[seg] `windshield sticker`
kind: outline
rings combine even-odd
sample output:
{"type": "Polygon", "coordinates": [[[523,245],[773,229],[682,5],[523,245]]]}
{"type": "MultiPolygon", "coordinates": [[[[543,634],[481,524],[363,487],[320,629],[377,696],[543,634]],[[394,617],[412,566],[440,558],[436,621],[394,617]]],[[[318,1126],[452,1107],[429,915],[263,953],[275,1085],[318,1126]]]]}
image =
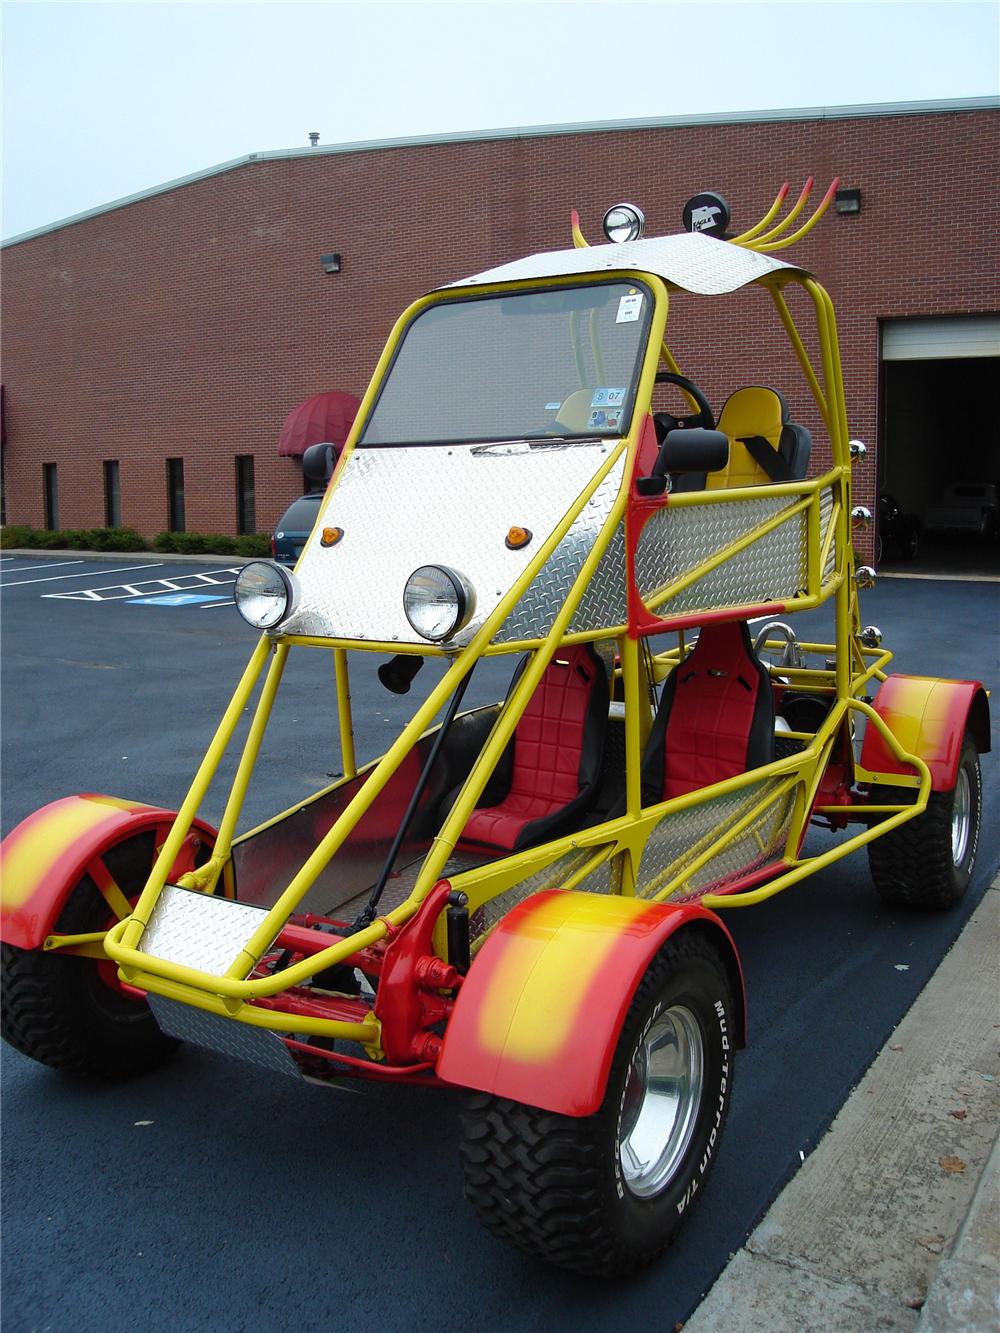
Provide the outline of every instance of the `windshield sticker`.
{"type": "Polygon", "coordinates": [[[627,388],[605,387],[598,387],[593,394],[590,406],[596,408],[621,407],[624,403],[627,388]]]}
{"type": "Polygon", "coordinates": [[[641,293],[624,295],[620,299],[616,323],[634,322],[638,320],[641,313],[643,297],[641,293]]]}
{"type": "Polygon", "coordinates": [[[590,412],[587,428],[601,430],[613,430],[618,429],[621,418],[621,409],[613,409],[609,410],[597,409],[590,412]]]}

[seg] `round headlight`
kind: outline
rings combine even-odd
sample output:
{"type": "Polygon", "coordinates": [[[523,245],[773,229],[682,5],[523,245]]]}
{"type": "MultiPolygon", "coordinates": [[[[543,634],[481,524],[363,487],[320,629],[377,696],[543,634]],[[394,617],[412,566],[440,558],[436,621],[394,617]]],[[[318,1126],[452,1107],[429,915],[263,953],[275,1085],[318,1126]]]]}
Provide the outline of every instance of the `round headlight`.
{"type": "Polygon", "coordinates": [[[290,616],[298,602],[298,584],[292,575],[282,567],[271,562],[255,561],[244,566],[238,575],[234,587],[234,602],[242,618],[254,628],[267,630],[275,627],[290,616]]]}
{"type": "Polygon", "coordinates": [[[447,567],[427,564],[415,570],[407,580],[403,595],[404,610],[411,627],[423,638],[436,642],[449,638],[467,624],[475,610],[476,601],[474,589],[463,575],[447,567]]]}
{"type": "Polygon", "coordinates": [[[603,220],[603,230],[608,240],[615,243],[621,243],[638,239],[643,235],[645,220],[643,212],[637,206],[627,203],[620,203],[610,208],[606,213],[603,220]]]}

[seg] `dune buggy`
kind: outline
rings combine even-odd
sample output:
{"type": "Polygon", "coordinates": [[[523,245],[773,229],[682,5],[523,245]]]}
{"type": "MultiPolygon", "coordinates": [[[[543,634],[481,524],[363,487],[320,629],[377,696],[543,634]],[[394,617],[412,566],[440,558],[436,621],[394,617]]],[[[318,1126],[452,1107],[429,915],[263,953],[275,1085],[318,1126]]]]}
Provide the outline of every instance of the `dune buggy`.
{"type": "Polygon", "coordinates": [[[719,1150],[747,1019],[739,959],[721,913],[760,902],[866,845],[877,890],[893,903],[945,909],[963,894],[976,856],[981,804],[978,752],[989,748],[988,701],[980,684],[892,675],[878,629],[860,624],[858,590],[873,574],[854,565],[851,472],[865,450],[849,439],[833,306],[816,278],[778,256],[819,219],[832,194],[794,231],[812,183],[782,217],[787,185],[758,225],[729,239],[724,202],[703,194],[690,204],[691,231],[644,240],[638,209],[621,205],[606,216],[607,244],[587,246],[574,214],[574,246],[509,263],[418,299],[395,324],[294,573],[267,561],[245,566],[233,594],[243,617],[263,633],[178,812],[87,793],[58,800],[26,819],[5,841],[3,1035],[23,1052],[63,1071],[111,1076],[152,1068],[183,1039],[312,1081],[354,1077],[466,1089],[461,1156],[467,1197],[487,1228],[530,1253],[565,1267],[616,1275],[650,1261],[671,1239],[701,1191],[719,1150]],[[825,467],[811,476],[812,434],[794,420],[787,388],[735,384],[719,415],[671,354],[667,318],[677,291],[719,301],[749,287],[783,327],[823,430],[825,467]],[[265,823],[237,835],[238,817],[291,651],[331,654],[344,776],[265,823]],[[378,653],[383,683],[402,693],[428,658],[442,673],[381,759],[358,766],[348,680],[352,659],[378,653]],[[511,660],[510,689],[492,706],[461,708],[476,663],[496,656],[511,660]],[[243,746],[218,830],[197,813],[225,751],[243,746]],[[801,642],[780,616],[831,603],[835,642],[801,642]],[[811,822],[850,832],[815,856],[802,849],[811,822]],[[808,341],[790,313],[791,291],[812,316],[808,341]]]}

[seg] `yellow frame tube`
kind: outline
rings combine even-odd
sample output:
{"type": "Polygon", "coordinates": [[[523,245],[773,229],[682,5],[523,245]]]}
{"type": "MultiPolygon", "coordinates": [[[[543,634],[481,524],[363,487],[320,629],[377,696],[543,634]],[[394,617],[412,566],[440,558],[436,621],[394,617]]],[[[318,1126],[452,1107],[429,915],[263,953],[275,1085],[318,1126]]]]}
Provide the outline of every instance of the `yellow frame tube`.
{"type": "Polygon", "coordinates": [[[133,949],[148,923],[149,916],[200,806],[270,652],[270,641],[263,635],[255,649],[209,746],[131,916],[123,922],[122,943],[133,949]]]}
{"type": "Polygon", "coordinates": [[[222,866],[229,857],[234,833],[253,771],[259,754],[261,744],[288,656],[288,646],[280,643],[276,648],[262,688],[219,829],[212,856],[205,866],[179,878],[178,883],[181,887],[197,888],[209,893],[213,892],[222,866]]]}
{"type": "Polygon", "coordinates": [[[338,721],[340,736],[342,759],[342,774],[345,779],[355,778],[357,771],[347,655],[343,647],[335,647],[333,651],[338,707],[338,721]]]}
{"type": "Polygon", "coordinates": [[[825,427],[829,430],[829,406],[806,348],[795,324],[778,282],[773,282],[766,285],[790,343],[811,391],[825,427]]]}
{"type": "MultiPolygon", "coordinates": [[[[931,784],[930,772],[925,762],[918,756],[909,754],[902,750],[892,733],[872,707],[859,700],[846,700],[845,708],[860,711],[875,725],[899,762],[908,764],[917,769],[921,782],[917,799],[913,805],[902,808],[883,822],[856,835],[817,857],[798,862],[792,870],[758,889],[731,895],[706,895],[700,900],[702,906],[714,910],[754,905],[771,897],[817,870],[821,869],[925,811],[931,784]]],[[[849,811],[852,807],[836,807],[843,813],[849,811]]]]}

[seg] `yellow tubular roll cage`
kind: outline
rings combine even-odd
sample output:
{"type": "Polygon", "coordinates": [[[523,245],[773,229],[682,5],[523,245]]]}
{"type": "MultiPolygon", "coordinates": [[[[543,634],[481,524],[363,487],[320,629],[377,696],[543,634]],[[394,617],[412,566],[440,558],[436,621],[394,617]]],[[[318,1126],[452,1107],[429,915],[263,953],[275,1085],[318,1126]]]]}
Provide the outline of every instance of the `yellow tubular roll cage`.
{"type": "MultiPolygon", "coordinates": [[[[471,911],[571,850],[585,855],[562,885],[571,889],[610,857],[621,856],[620,893],[635,894],[639,860],[648,835],[664,815],[684,811],[707,799],[777,779],[764,796],[673,877],[644,896],[663,901],[682,889],[692,873],[744,831],[775,801],[793,794],[793,812],[782,859],[787,869],[761,887],[730,895],[704,894],[699,901],[711,909],[747,905],[773,895],[925,809],[931,781],[923,761],[902,751],[884,723],[859,696],[873,679],[882,681],[891,653],[861,648],[851,549],[851,461],[835,317],[828,293],[808,274],[786,268],[756,281],[767,290],[829,434],[833,463],[828,473],[810,481],[670,495],[670,508],[787,496],[789,508],[739,537],[646,599],[649,611],[669,621],[669,602],[677,594],[796,515],[805,514],[808,584],[785,602],[786,611],[805,610],[835,597],[836,644],[802,644],[803,648],[834,657],[833,667],[780,670],[784,677],[834,696],[833,708],[815,735],[803,734],[801,753],[649,809],[640,804],[641,753],[652,722],[646,657],[625,625],[579,634],[568,633],[576,609],[628,506],[632,470],[659,365],[678,370],[665,340],[669,287],[655,275],[630,270],[576,275],[573,283],[604,282],[611,275],[644,284],[655,303],[628,435],[618,442],[468,645],[453,654],[436,647],[266,634],[260,638],[130,916],[118,922],[104,937],[104,948],[128,984],[266,1029],[356,1039],[377,1056],[379,1024],[372,1014],[363,1024],[308,1017],[255,1007],[249,1001],[278,994],[378,943],[412,918],[438,879],[548,662],[563,642],[617,640],[625,705],[626,812],[622,817],[473,870],[461,876],[471,911]],[[344,782],[357,775],[347,654],[351,650],[443,656],[449,663],[446,672],[269,910],[224,975],[218,976],[144,954],[138,946],[171,868],[260,679],[264,678],[210,861],[177,882],[205,893],[231,892],[230,858],[236,827],[291,646],[332,649],[344,782]],[[449,813],[433,841],[408,899],[357,933],[270,976],[249,976],[357,823],[480,657],[521,651],[532,654],[449,813]],[[838,734],[857,716],[880,731],[892,753],[914,773],[893,783],[917,788],[913,805],[836,806],[836,814],[874,814],[885,820],[816,857],[799,860],[799,845],[838,734]],[[550,630],[543,638],[493,645],[499,629],[622,454],[628,455],[617,498],[550,630]],[[815,370],[782,293],[787,285],[800,285],[813,307],[820,351],[820,371],[815,370]],[[828,491],[831,505],[824,538],[820,502],[828,491]]],[[[458,287],[419,299],[397,320],[368,387],[343,455],[350,456],[408,325],[427,307],[468,293],[458,287]]],[[[564,278],[476,286],[477,296],[566,284],[564,278]]],[[[679,647],[653,660],[657,679],[684,653],[682,624],[679,647]]],[[[49,947],[94,946],[94,938],[55,937],[49,947]]],[[[439,922],[433,942],[443,957],[447,945],[439,922]]]]}

